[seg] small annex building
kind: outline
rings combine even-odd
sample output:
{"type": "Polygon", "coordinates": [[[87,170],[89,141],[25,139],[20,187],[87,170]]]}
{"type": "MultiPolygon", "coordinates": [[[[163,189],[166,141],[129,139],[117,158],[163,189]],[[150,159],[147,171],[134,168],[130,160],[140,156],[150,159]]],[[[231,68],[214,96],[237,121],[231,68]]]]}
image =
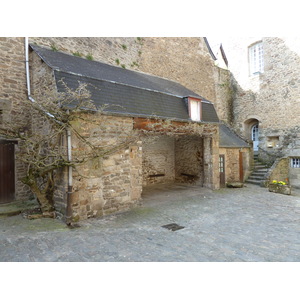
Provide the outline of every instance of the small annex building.
{"type": "MultiPolygon", "coordinates": [[[[141,198],[143,187],[151,184],[192,181],[201,186],[218,189],[220,184],[219,173],[219,121],[213,103],[174,81],[136,71],[132,71],[100,62],[85,59],[35,45],[30,45],[30,63],[33,94],[42,89],[44,85],[50,86],[59,93],[65,92],[65,87],[76,89],[79,83],[85,83],[95,106],[102,108],[100,114],[88,109],[84,112],[70,112],[81,114],[81,122],[72,125],[92,143],[103,146],[116,144],[123,139],[134,136],[130,143],[125,144],[116,151],[107,155],[100,161],[91,161],[73,170],[71,197],[67,198],[68,186],[67,169],[57,173],[55,196],[54,198],[56,209],[65,215],[67,200],[71,202],[73,220],[79,220],[125,210],[137,204],[141,198]]],[[[72,154],[84,151],[82,143],[76,137],[72,137],[72,154]]]]}
{"type": "Polygon", "coordinates": [[[253,157],[253,151],[252,146],[240,137],[230,128],[224,123],[220,123],[219,156],[220,185],[220,187],[224,187],[229,184],[240,182],[244,182],[248,177],[251,172],[253,157]]]}

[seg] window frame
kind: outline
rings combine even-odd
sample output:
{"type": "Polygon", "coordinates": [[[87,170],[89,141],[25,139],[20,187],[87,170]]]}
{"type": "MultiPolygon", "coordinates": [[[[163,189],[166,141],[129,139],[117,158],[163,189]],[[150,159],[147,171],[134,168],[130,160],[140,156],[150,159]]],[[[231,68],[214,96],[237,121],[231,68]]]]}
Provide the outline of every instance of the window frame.
{"type": "Polygon", "coordinates": [[[300,157],[292,157],[290,160],[290,167],[293,168],[297,169],[300,168],[300,157]]]}
{"type": "Polygon", "coordinates": [[[249,72],[249,76],[255,76],[264,73],[264,51],[263,42],[259,41],[252,44],[248,47],[248,52],[249,72]]]}
{"type": "Polygon", "coordinates": [[[202,120],[202,100],[198,98],[192,97],[188,97],[189,116],[190,117],[192,121],[199,122],[203,121],[202,120]],[[192,102],[196,102],[197,103],[197,107],[199,110],[197,114],[197,119],[191,118],[193,117],[192,110],[192,102]]]}

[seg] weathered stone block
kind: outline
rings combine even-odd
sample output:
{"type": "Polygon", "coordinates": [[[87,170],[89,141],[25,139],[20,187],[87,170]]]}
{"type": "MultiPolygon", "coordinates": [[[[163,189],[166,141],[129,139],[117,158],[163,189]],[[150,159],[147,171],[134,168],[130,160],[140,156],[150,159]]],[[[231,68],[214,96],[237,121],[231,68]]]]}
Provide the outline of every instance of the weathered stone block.
{"type": "Polygon", "coordinates": [[[269,184],[269,191],[271,192],[283,194],[287,195],[291,195],[291,187],[287,185],[273,184],[269,184]]]}
{"type": "Polygon", "coordinates": [[[245,185],[241,182],[229,182],[225,185],[229,188],[241,188],[245,185]]]}

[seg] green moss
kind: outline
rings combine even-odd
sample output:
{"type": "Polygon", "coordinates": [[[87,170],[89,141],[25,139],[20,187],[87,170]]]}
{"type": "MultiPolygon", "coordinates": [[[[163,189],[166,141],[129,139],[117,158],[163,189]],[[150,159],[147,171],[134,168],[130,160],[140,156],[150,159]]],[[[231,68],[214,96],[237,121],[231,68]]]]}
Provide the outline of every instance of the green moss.
{"type": "Polygon", "coordinates": [[[73,55],[78,57],[82,57],[82,54],[80,52],[76,51],[77,52],[72,52],[73,55]]]}
{"type": "Polygon", "coordinates": [[[56,46],[54,45],[56,44],[51,44],[51,50],[57,52],[58,50],[56,46]]]}
{"type": "Polygon", "coordinates": [[[78,215],[76,215],[72,217],[72,222],[79,222],[80,218],[80,216],[78,215]]]}
{"type": "Polygon", "coordinates": [[[94,59],[92,55],[93,54],[87,54],[86,57],[86,59],[93,61],[94,59]]]}

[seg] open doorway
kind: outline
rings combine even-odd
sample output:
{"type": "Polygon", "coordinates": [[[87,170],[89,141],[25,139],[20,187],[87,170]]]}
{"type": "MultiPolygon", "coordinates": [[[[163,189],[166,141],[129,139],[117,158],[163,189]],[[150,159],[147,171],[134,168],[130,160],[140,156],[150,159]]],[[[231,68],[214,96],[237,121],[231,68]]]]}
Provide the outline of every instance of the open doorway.
{"type": "Polygon", "coordinates": [[[197,185],[203,186],[204,177],[203,148],[203,138],[196,136],[190,136],[186,135],[177,137],[164,135],[157,135],[159,136],[147,138],[143,142],[143,187],[153,184],[187,182],[197,183],[197,185]]]}
{"type": "Polygon", "coordinates": [[[258,152],[259,148],[259,120],[255,118],[251,118],[244,122],[244,133],[245,137],[253,141],[253,150],[254,152],[258,152]]]}
{"type": "Polygon", "coordinates": [[[7,203],[11,202],[15,200],[15,161],[14,142],[6,141],[0,141],[0,204],[7,203]]]}

